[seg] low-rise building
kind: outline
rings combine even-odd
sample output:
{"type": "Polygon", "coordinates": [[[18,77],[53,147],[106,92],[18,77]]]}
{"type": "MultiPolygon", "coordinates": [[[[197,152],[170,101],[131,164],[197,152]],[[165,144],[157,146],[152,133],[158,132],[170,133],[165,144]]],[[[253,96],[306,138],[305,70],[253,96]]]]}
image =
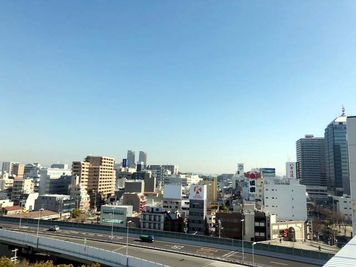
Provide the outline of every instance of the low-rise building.
{"type": "Polygon", "coordinates": [[[125,193],[123,196],[123,205],[129,205],[133,206],[133,211],[137,212],[139,213],[144,211],[144,207],[146,206],[146,199],[143,193],[125,193]]]}
{"type": "Polygon", "coordinates": [[[270,214],[276,214],[277,218],[282,221],[287,220],[307,220],[306,190],[306,186],[299,184],[299,181],[295,179],[277,179],[266,179],[264,186],[264,211],[270,214]]]}
{"type": "Polygon", "coordinates": [[[126,226],[127,218],[132,216],[133,214],[133,207],[129,205],[105,205],[101,206],[101,213],[100,220],[101,224],[103,224],[119,226],[125,227],[126,226]]]}
{"type": "Polygon", "coordinates": [[[16,179],[18,178],[14,179],[12,191],[11,196],[11,200],[18,204],[19,204],[22,199],[22,196],[25,194],[29,194],[34,192],[34,184],[32,179],[16,179]]]}
{"type": "Polygon", "coordinates": [[[242,213],[238,212],[217,212],[215,222],[216,220],[216,228],[215,232],[216,236],[225,237],[236,239],[242,239],[243,233],[244,216],[242,213]]]}
{"type": "Polygon", "coordinates": [[[142,193],[144,192],[145,182],[144,180],[126,180],[125,185],[125,192],[130,193],[142,193]]]}
{"type": "Polygon", "coordinates": [[[0,191],[11,189],[12,189],[14,181],[14,179],[12,178],[8,178],[8,174],[6,174],[8,173],[4,174],[2,179],[0,179],[0,191]]]}
{"type": "Polygon", "coordinates": [[[11,207],[14,205],[14,202],[9,199],[1,199],[0,202],[0,208],[11,207]]]}
{"type": "Polygon", "coordinates": [[[344,195],[342,196],[333,196],[333,199],[336,207],[336,212],[340,215],[344,217],[347,221],[351,221],[352,219],[352,206],[351,197],[348,195],[344,195]]]}
{"type": "Polygon", "coordinates": [[[69,195],[62,195],[48,194],[46,195],[40,195],[35,201],[35,210],[38,210],[43,209],[58,212],[60,215],[64,213],[68,213],[75,209],[75,200],[71,199],[69,195]]]}
{"type": "Polygon", "coordinates": [[[306,228],[305,221],[279,221],[277,222],[275,217],[271,217],[270,228],[270,233],[271,239],[282,239],[290,241],[305,241],[306,237],[306,228]]]}
{"type": "Polygon", "coordinates": [[[164,224],[165,220],[166,212],[163,208],[159,207],[145,207],[145,210],[142,212],[141,217],[141,228],[146,229],[164,230],[164,224]]]}
{"type": "Polygon", "coordinates": [[[25,208],[28,211],[33,211],[35,208],[35,202],[39,195],[38,193],[32,193],[24,195],[23,200],[21,203],[21,206],[25,208]]]}

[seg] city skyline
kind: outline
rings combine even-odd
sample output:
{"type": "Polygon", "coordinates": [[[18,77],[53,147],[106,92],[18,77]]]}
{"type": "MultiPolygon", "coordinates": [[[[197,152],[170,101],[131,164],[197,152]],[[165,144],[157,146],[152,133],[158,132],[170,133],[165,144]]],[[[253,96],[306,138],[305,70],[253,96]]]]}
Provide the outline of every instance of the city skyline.
{"type": "Polygon", "coordinates": [[[246,169],[257,167],[276,167],[278,175],[285,172],[285,162],[296,160],[295,142],[306,134],[322,137],[329,122],[341,114],[341,105],[345,106],[347,115],[356,114],[354,85],[356,81],[356,39],[352,31],[355,27],[355,2],[345,1],[334,4],[321,1],[309,2],[290,2],[278,1],[274,4],[257,2],[222,2],[217,5],[205,2],[190,2],[170,3],[159,1],[152,3],[108,3],[106,7],[95,3],[78,2],[74,3],[19,3],[5,2],[1,4],[0,14],[3,19],[0,29],[3,40],[0,44],[2,59],[0,63],[0,94],[2,101],[0,108],[3,129],[0,133],[0,161],[40,162],[46,165],[55,162],[71,163],[89,155],[113,156],[119,163],[129,149],[148,152],[148,164],[178,164],[181,170],[202,173],[235,173],[238,161],[245,163],[246,169]]]}

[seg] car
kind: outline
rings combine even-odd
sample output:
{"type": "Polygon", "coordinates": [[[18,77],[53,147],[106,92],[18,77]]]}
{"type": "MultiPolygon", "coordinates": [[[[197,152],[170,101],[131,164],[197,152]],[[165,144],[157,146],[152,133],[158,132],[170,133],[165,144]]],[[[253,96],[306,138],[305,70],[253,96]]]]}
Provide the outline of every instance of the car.
{"type": "Polygon", "coordinates": [[[59,231],[60,227],[59,229],[59,226],[55,225],[53,226],[52,226],[47,230],[51,231],[55,231],[53,232],[58,231],[59,231]]]}
{"type": "Polygon", "coordinates": [[[147,242],[152,243],[154,240],[154,236],[150,235],[142,235],[139,237],[142,242],[147,242]]]}

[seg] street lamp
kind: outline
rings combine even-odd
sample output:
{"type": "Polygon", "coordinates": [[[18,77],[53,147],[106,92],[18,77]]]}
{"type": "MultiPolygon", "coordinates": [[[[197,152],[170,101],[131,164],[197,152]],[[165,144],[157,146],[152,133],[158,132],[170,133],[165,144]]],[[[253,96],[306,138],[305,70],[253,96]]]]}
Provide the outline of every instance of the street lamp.
{"type": "Polygon", "coordinates": [[[114,235],[113,237],[114,225],[114,208],[112,208],[111,220],[112,222],[111,235],[111,239],[113,239],[114,235]]]}
{"type": "Polygon", "coordinates": [[[254,267],[255,266],[254,255],[254,247],[256,244],[256,242],[253,242],[252,245],[252,258],[253,262],[252,266],[254,267]]]}
{"type": "Polygon", "coordinates": [[[242,262],[244,262],[244,223],[245,219],[241,219],[240,222],[241,220],[242,230],[242,234],[241,238],[242,244],[242,262]]]}
{"type": "Polygon", "coordinates": [[[127,222],[127,233],[126,248],[126,257],[127,261],[126,259],[127,264],[126,264],[128,267],[128,240],[129,228],[129,224],[133,222],[130,220],[128,221],[127,222]]]}
{"type": "Polygon", "coordinates": [[[19,224],[19,228],[21,228],[22,212],[21,210],[21,212],[19,211],[16,213],[20,215],[19,224]]]}
{"type": "Polygon", "coordinates": [[[219,229],[218,235],[220,239],[221,236],[221,221],[219,218],[218,223],[218,231],[219,229]]]}
{"type": "Polygon", "coordinates": [[[37,233],[37,239],[39,235],[39,228],[42,211],[45,209],[42,208],[38,211],[40,212],[40,216],[38,218],[37,233]]]}

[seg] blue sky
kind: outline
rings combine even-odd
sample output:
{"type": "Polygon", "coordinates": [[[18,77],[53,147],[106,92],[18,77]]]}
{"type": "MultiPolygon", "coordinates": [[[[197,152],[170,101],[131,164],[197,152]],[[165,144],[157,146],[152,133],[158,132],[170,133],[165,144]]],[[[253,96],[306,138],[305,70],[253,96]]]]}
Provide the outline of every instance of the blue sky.
{"type": "Polygon", "coordinates": [[[83,159],[88,154],[112,156],[119,160],[125,156],[127,149],[147,151],[149,163],[177,163],[181,170],[210,173],[235,172],[237,162],[244,162],[247,168],[258,167],[275,167],[282,175],[286,161],[295,159],[295,141],[309,132],[321,137],[327,124],[341,112],[341,105],[345,106],[347,114],[356,115],[356,1],[244,1],[1,1],[0,6],[0,112],[2,124],[0,134],[0,161],[41,162],[45,164],[83,159]]]}

